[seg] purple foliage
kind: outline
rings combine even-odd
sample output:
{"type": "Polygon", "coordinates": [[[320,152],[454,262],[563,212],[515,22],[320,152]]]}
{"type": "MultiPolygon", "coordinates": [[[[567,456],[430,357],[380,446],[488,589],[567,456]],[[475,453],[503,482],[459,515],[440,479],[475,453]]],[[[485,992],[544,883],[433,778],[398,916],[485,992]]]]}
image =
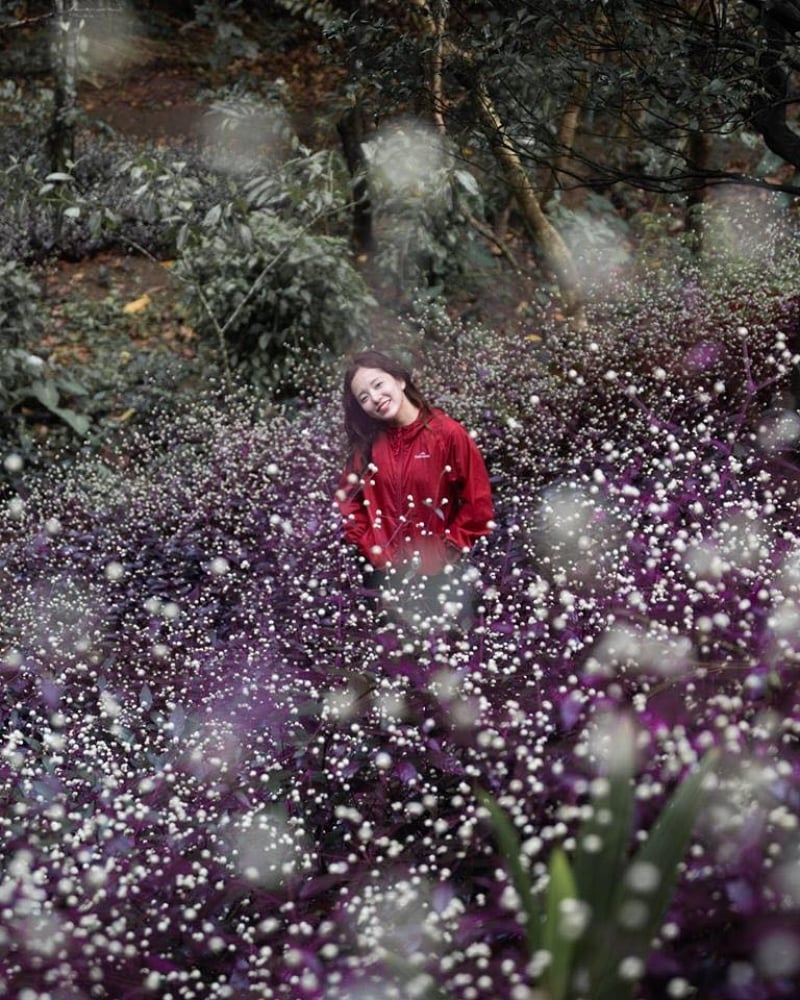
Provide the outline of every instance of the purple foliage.
{"type": "Polygon", "coordinates": [[[636,828],[641,839],[680,779],[712,745],[723,751],[667,918],[639,989],[642,998],[697,996],[717,1000],[769,1000],[796,995],[800,978],[800,775],[797,667],[800,650],[800,551],[796,414],[786,402],[798,319],[796,302],[705,299],[694,287],[691,302],[663,291],[616,320],[600,315],[590,346],[553,331],[544,348],[466,329],[428,349],[422,380],[436,400],[475,431],[495,481],[499,525],[475,560],[476,613],[468,625],[424,631],[400,611],[387,620],[368,608],[330,501],[340,462],[335,391],[289,414],[256,418],[244,403],[203,400],[148,432],[135,430],[113,457],[92,455],[46,480],[19,477],[2,526],[2,839],[0,993],[19,999],[267,997],[369,1000],[379,997],[535,998],[539,957],[526,956],[519,907],[475,789],[490,790],[515,823],[535,884],[544,889],[550,847],[571,849],[595,779],[608,771],[622,718],[634,720],[637,753],[636,828]]]}

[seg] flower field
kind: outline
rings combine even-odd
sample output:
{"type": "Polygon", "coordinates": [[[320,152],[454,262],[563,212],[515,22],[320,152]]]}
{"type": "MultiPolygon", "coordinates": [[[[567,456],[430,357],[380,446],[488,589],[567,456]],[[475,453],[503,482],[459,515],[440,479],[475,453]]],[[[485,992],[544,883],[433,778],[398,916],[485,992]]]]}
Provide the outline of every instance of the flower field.
{"type": "Polygon", "coordinates": [[[121,434],[115,446],[34,475],[8,455],[0,552],[2,677],[0,994],[16,1000],[192,1000],[202,998],[517,1000],[698,997],[702,1000],[776,1000],[800,993],[800,606],[799,419],[790,393],[797,360],[798,302],[764,288],[757,296],[732,283],[719,293],[688,279],[628,289],[624,305],[596,303],[588,341],[554,326],[541,345],[477,328],[445,328],[417,351],[420,383],[433,400],[474,431],[494,481],[497,525],[466,571],[476,606],[470,621],[425,629],[400,604],[388,619],[369,608],[331,501],[341,461],[338,374],[325,372],[308,398],[276,413],[212,392],[121,434]]]}

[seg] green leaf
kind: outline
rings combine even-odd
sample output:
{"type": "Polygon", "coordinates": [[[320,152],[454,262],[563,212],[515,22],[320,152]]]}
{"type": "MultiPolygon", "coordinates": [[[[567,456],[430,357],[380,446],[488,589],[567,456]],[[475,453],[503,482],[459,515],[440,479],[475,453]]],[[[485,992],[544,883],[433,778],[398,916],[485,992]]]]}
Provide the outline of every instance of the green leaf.
{"type": "Polygon", "coordinates": [[[615,896],[626,865],[632,832],[634,793],[633,781],[634,765],[634,732],[629,719],[622,719],[616,737],[617,747],[623,747],[610,763],[608,776],[597,779],[590,817],[582,824],[577,835],[578,848],[575,860],[575,877],[578,894],[590,907],[591,921],[589,931],[577,948],[577,963],[589,962],[605,952],[614,935],[613,910],[615,896]]]}
{"type": "Polygon", "coordinates": [[[239,236],[243,245],[248,252],[252,250],[254,243],[252,229],[245,223],[240,223],[238,227],[239,236]]]}
{"type": "Polygon", "coordinates": [[[85,436],[88,432],[90,425],[89,419],[85,416],[65,407],[60,406],[60,395],[54,383],[37,380],[28,387],[28,393],[36,399],[48,410],[69,426],[81,437],[85,436]]]}
{"type": "Polygon", "coordinates": [[[214,226],[218,224],[222,216],[222,205],[218,203],[210,208],[206,213],[203,219],[203,226],[214,226]]]}
{"type": "Polygon", "coordinates": [[[476,793],[479,802],[490,814],[495,838],[508,868],[511,879],[526,917],[526,939],[529,953],[532,954],[541,948],[541,916],[536,898],[533,893],[529,875],[521,863],[522,851],[517,833],[505,812],[488,792],[479,788],[476,793]]]}
{"type": "Polygon", "coordinates": [[[71,378],[62,378],[58,378],[58,388],[63,392],[75,396],[84,396],[88,395],[88,391],[85,386],[71,378]]]}
{"type": "Polygon", "coordinates": [[[480,191],[478,184],[474,176],[469,171],[457,169],[453,173],[462,188],[469,194],[475,197],[479,197],[480,191]]]}
{"type": "Polygon", "coordinates": [[[29,393],[47,409],[54,413],[57,410],[60,399],[58,391],[52,382],[36,380],[29,387],[29,393]]]}
{"type": "Polygon", "coordinates": [[[84,415],[67,408],[60,407],[53,410],[56,415],[75,431],[75,433],[82,437],[86,436],[90,427],[90,420],[84,415]]]}
{"type": "Polygon", "coordinates": [[[188,223],[184,223],[178,230],[176,238],[176,247],[179,252],[185,248],[188,239],[189,231],[189,227],[188,223]]]}
{"type": "Polygon", "coordinates": [[[621,980],[618,974],[620,962],[627,957],[645,961],[672,898],[679,875],[679,868],[690,842],[696,818],[702,803],[704,781],[717,762],[720,754],[715,750],[706,755],[698,767],[679,784],[653,826],[647,839],[634,857],[621,880],[614,900],[612,917],[615,925],[614,947],[606,952],[592,977],[592,1000],[623,1000],[634,995],[635,983],[621,980]],[[642,914],[633,926],[627,926],[626,914],[642,914]]]}
{"type": "Polygon", "coordinates": [[[562,848],[554,848],[550,858],[546,916],[543,940],[544,949],[550,954],[551,960],[545,975],[545,984],[548,990],[550,1000],[562,1000],[566,996],[569,980],[575,939],[563,930],[563,903],[568,900],[576,900],[577,892],[572,870],[566,855],[562,848]]]}
{"type": "Polygon", "coordinates": [[[90,232],[93,237],[97,237],[101,231],[103,220],[103,213],[99,210],[93,210],[90,214],[88,222],[90,232]]]}

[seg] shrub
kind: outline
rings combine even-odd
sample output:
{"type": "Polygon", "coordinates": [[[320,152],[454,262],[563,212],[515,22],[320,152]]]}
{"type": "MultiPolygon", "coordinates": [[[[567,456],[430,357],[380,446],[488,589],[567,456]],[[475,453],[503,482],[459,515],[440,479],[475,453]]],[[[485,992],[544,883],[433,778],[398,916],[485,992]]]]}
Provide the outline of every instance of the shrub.
{"type": "Polygon", "coordinates": [[[175,273],[184,282],[187,303],[197,328],[209,336],[219,335],[235,364],[244,366],[248,376],[261,385],[288,395],[297,393],[304,372],[342,352],[366,332],[373,302],[361,277],[352,267],[347,242],[337,237],[314,235],[264,209],[249,213],[244,228],[220,224],[217,218],[185,249],[175,273]]]}
{"type": "Polygon", "coordinates": [[[1,260],[0,265],[0,322],[6,342],[6,346],[16,346],[27,341],[41,331],[41,319],[39,308],[41,293],[39,286],[28,270],[16,260],[1,260]]]}
{"type": "Polygon", "coordinates": [[[0,422],[0,447],[27,451],[31,448],[25,418],[20,411],[22,404],[34,403],[68,425],[79,434],[86,434],[88,421],[69,407],[69,398],[84,393],[82,387],[66,376],[59,376],[35,350],[37,341],[42,332],[41,297],[40,288],[27,269],[16,261],[0,261],[0,321],[6,340],[0,359],[0,401],[3,413],[0,422]]]}
{"type": "Polygon", "coordinates": [[[195,152],[134,146],[131,142],[82,132],[79,139],[80,152],[68,172],[51,174],[44,155],[40,136],[26,136],[0,169],[0,231],[7,254],[26,260],[41,260],[55,253],[69,259],[79,259],[107,248],[144,251],[158,257],[173,256],[178,222],[199,222],[212,203],[229,190],[225,180],[207,169],[195,152]]]}

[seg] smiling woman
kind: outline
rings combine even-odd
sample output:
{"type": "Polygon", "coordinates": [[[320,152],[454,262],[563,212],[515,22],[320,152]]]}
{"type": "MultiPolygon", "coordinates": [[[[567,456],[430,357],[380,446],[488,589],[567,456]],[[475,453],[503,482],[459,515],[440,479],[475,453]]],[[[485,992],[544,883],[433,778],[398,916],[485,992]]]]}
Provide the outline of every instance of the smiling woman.
{"type": "Polygon", "coordinates": [[[353,355],[345,369],[343,392],[344,425],[350,453],[335,496],[344,520],[344,535],[366,562],[368,571],[395,572],[401,569],[404,577],[427,578],[427,591],[436,591],[435,581],[449,571],[492,526],[493,507],[489,479],[482,456],[466,429],[439,409],[430,405],[414,384],[411,373],[391,357],[375,350],[353,355]]]}
{"type": "Polygon", "coordinates": [[[358,368],[351,381],[351,391],[361,408],[367,416],[393,426],[407,426],[416,420],[421,408],[414,404],[405,393],[406,381],[378,368],[358,368]]]}

